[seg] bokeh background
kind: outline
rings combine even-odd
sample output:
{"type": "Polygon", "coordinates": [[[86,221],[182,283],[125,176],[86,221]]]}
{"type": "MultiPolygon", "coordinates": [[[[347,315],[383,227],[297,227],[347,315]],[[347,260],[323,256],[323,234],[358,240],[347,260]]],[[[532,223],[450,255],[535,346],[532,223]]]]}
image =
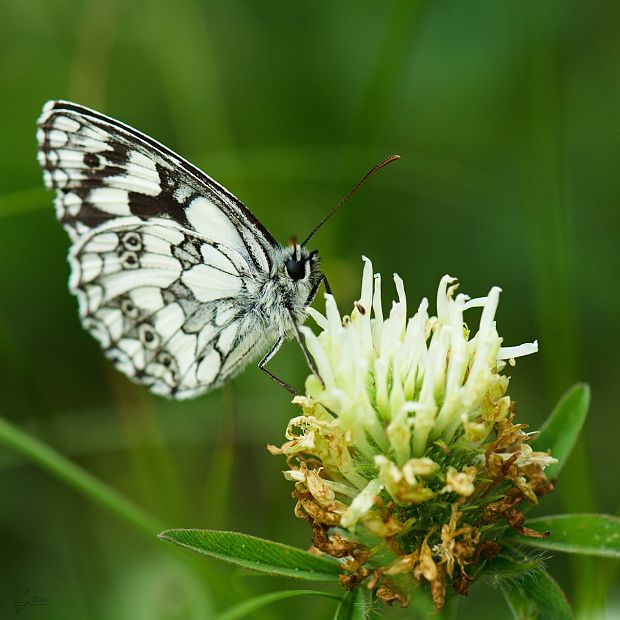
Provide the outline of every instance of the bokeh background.
{"type": "MultiPolygon", "coordinates": [[[[540,339],[540,354],[521,360],[512,372],[511,392],[522,419],[537,428],[566,388],[581,379],[592,384],[592,406],[584,437],[562,474],[557,490],[536,512],[618,511],[620,358],[618,354],[620,189],[620,5],[614,0],[429,1],[329,2],[110,0],[0,0],[0,414],[45,441],[170,526],[234,529],[304,547],[309,543],[309,529],[293,517],[289,483],[280,475],[285,463],[265,450],[267,443],[281,443],[287,420],[297,413],[286,393],[253,367],[227,388],[190,402],[174,403],[151,396],[115,372],[78,322],[75,300],[67,293],[67,237],[54,218],[52,195],[43,190],[35,155],[35,121],[45,100],[64,97],[96,108],[147,132],[197,164],[237,194],[281,241],[306,233],[370,166],[394,151],[403,158],[374,177],[313,240],[343,310],[358,296],[363,253],[387,276],[396,270],[404,279],[413,307],[423,295],[432,298],[444,272],[460,277],[462,291],[478,297],[496,283],[503,288],[497,323],[507,345],[540,339]]],[[[14,592],[21,587],[51,598],[50,606],[22,610],[23,618],[202,619],[250,595],[299,585],[245,574],[211,560],[188,557],[136,529],[0,445],[0,617],[12,617],[14,592]]],[[[617,566],[607,561],[554,557],[547,563],[582,618],[620,616],[617,566]]],[[[333,602],[316,599],[295,599],[272,606],[254,617],[266,620],[331,617],[333,602]]],[[[503,602],[490,586],[480,585],[462,605],[463,618],[508,617],[503,602]]],[[[300,351],[289,343],[273,363],[273,371],[301,386],[306,372],[300,351]]],[[[393,610],[389,617],[414,619],[416,613],[393,610]]],[[[383,298],[392,297],[388,276],[383,298]]]]}

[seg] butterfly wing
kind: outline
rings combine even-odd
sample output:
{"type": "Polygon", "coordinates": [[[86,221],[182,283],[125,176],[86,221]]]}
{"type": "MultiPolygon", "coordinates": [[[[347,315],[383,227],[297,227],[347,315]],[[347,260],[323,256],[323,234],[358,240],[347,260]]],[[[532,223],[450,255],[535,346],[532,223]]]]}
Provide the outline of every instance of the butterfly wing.
{"type": "Polygon", "coordinates": [[[70,289],[78,297],[82,324],[99,340],[108,357],[131,379],[149,386],[154,392],[179,398],[190,397],[219,386],[235,374],[265,345],[265,334],[254,327],[248,316],[251,297],[270,272],[275,240],[242,203],[214,180],[152,139],[119,122],[67,101],[47,103],[38,124],[39,157],[47,186],[57,190],[56,213],[74,241],[70,254],[71,271],[70,289]]]}

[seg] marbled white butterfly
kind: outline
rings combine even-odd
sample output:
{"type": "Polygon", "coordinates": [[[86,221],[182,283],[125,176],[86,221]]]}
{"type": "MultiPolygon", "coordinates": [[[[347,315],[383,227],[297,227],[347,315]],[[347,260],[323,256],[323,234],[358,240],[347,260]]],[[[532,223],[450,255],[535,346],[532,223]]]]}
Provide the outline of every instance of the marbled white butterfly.
{"type": "MultiPolygon", "coordinates": [[[[294,392],[292,388],[264,368],[287,337],[297,337],[311,370],[317,374],[297,326],[306,319],[306,311],[322,281],[330,291],[316,251],[308,252],[305,243],[350,194],[329,213],[303,243],[283,247],[235,196],[199,169],[153,139],[116,120],[76,104],[63,101],[49,101],[38,120],[38,158],[47,188],[57,190],[56,213],[74,243],[69,252],[71,292],[77,296],[82,325],[99,341],[106,354],[125,375],[159,394],[180,399],[196,396],[222,385],[267,350],[258,366],[281,385],[294,392]]],[[[396,155],[376,166],[362,181],[396,155]]]]}

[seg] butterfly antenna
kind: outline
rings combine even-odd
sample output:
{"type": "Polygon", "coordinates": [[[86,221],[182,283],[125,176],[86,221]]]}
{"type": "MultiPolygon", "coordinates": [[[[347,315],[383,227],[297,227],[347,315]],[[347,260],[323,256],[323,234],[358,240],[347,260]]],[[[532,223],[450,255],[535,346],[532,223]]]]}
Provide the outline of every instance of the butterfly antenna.
{"type": "Polygon", "coordinates": [[[302,246],[306,246],[308,242],[323,224],[344,204],[350,199],[353,195],[371,176],[390,163],[401,158],[399,155],[394,154],[386,158],[372,168],[330,211],[315,227],[302,243],[302,246]]]}

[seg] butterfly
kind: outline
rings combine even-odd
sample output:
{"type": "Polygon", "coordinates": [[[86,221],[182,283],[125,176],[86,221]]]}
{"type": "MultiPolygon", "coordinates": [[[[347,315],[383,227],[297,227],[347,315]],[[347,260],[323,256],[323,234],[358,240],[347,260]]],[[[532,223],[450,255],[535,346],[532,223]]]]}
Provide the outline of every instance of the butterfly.
{"type": "Polygon", "coordinates": [[[71,238],[69,289],[77,298],[82,326],[98,340],[107,357],[130,379],[146,386],[155,393],[177,399],[191,398],[223,385],[259,356],[259,368],[294,394],[295,389],[275,376],[265,366],[287,338],[297,338],[311,371],[319,376],[299,329],[322,282],[330,290],[316,250],[310,252],[305,245],[320,226],[373,172],[399,156],[388,158],[376,167],[324,218],[303,243],[282,246],[240,200],[205,173],[157,141],[127,125],[81,105],[65,101],[46,102],[37,124],[38,158],[47,188],[56,190],[55,212],[71,238]]]}

